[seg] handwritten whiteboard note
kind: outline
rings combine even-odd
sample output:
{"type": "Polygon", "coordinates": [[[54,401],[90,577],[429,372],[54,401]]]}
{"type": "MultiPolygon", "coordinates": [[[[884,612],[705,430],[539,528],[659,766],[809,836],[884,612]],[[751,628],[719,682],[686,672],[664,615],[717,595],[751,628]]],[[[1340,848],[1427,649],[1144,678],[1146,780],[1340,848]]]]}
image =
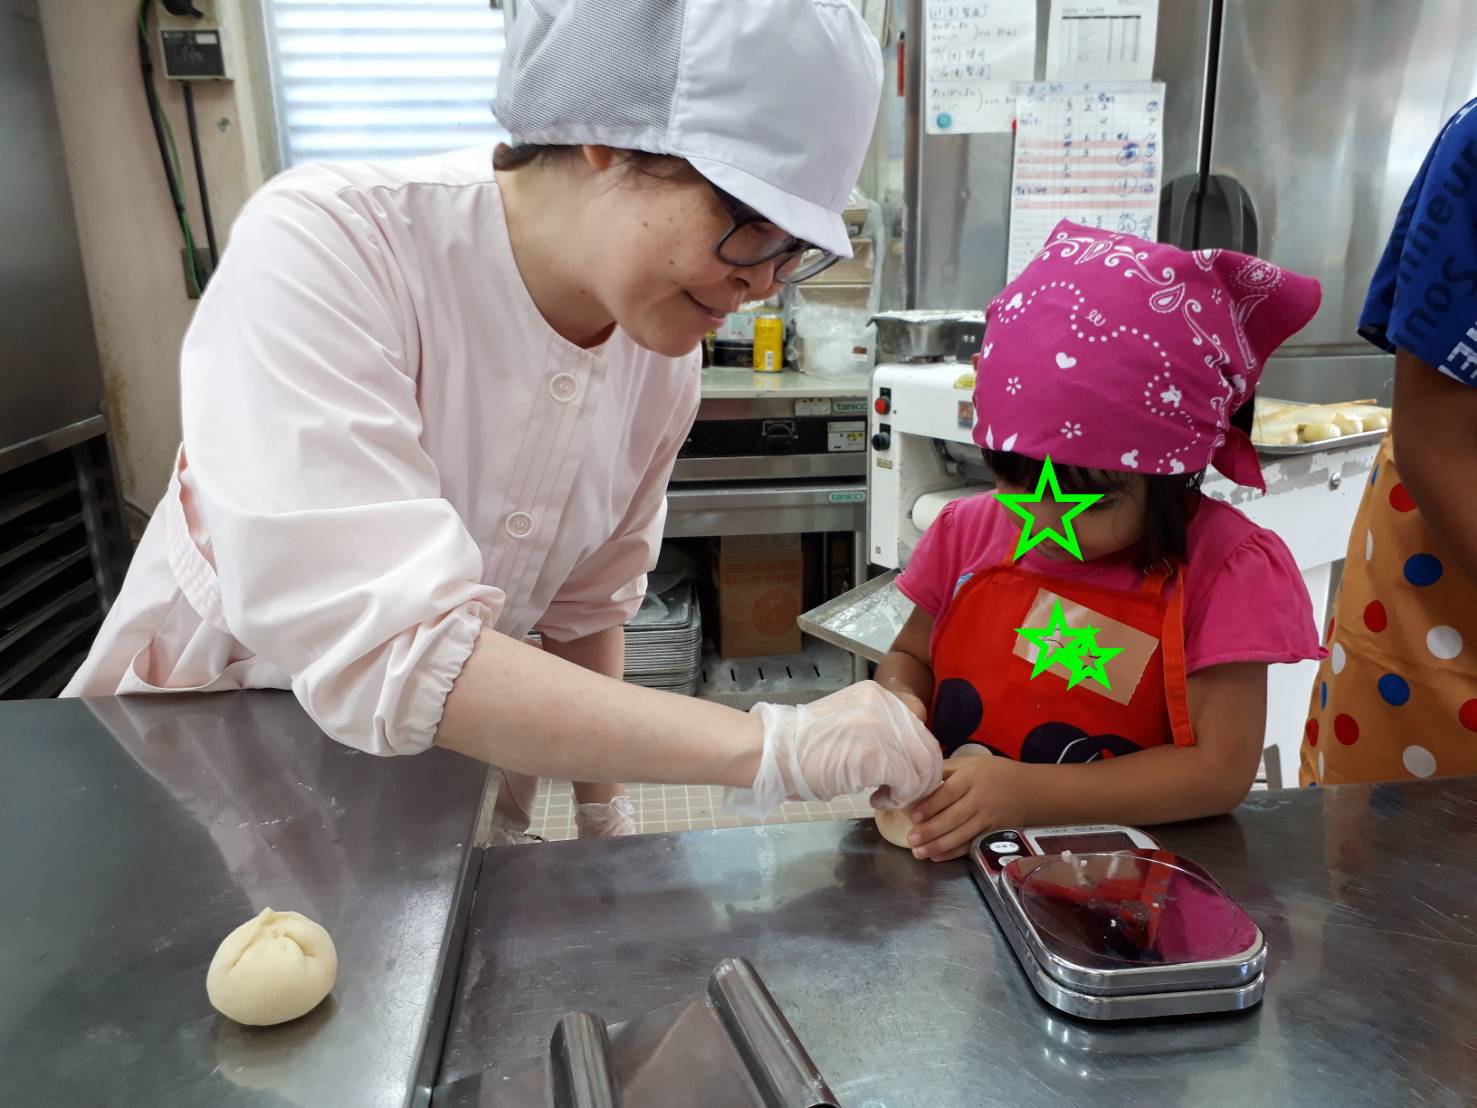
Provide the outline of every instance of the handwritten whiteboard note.
{"type": "Polygon", "coordinates": [[[924,77],[926,131],[932,134],[962,134],[1010,130],[1017,106],[1011,84],[1031,80],[1035,73],[1036,35],[1036,4],[1027,0],[926,0],[925,61],[924,77]]]}
{"type": "Polygon", "coordinates": [[[1158,14],[1159,0],[1052,0],[1047,43],[1046,80],[1109,81],[1148,80],[1152,77],[1158,14]]]}
{"type": "Polygon", "coordinates": [[[1012,281],[1042,245],[1057,222],[1065,218],[1086,226],[1151,238],[1156,236],[1160,187],[1164,85],[1160,81],[1111,84],[1036,83],[1016,86],[1018,95],[1007,276],[1012,281]]]}

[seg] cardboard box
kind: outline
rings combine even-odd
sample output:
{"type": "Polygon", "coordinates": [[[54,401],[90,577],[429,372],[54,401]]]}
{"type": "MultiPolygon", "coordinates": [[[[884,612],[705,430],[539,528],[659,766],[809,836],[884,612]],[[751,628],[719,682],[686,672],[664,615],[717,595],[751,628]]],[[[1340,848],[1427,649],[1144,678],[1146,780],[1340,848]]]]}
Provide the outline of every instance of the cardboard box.
{"type": "Polygon", "coordinates": [[[719,611],[718,651],[723,657],[744,657],[796,653],[801,650],[801,634],[795,621],[803,609],[804,560],[800,534],[724,537],[719,542],[716,577],[719,611]]]}

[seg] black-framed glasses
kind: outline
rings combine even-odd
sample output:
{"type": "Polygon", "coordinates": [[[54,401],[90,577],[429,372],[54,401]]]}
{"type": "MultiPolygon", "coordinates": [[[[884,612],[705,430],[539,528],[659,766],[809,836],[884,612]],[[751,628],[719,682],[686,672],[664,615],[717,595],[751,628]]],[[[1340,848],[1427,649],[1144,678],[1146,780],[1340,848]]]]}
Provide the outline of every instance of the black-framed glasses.
{"type": "Polygon", "coordinates": [[[708,181],[715,195],[733,220],[733,225],[718,242],[715,253],[727,264],[742,268],[757,266],[778,260],[774,277],[784,284],[797,284],[815,276],[840,260],[838,255],[790,235],[756,211],[708,181]]]}

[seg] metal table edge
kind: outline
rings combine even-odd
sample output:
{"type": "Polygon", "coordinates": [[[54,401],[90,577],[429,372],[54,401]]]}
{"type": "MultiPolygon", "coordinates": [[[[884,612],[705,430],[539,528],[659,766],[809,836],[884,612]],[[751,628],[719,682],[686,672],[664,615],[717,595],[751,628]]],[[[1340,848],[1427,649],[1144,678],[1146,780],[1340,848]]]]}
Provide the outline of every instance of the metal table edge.
{"type": "Polygon", "coordinates": [[[110,429],[104,414],[99,413],[75,422],[0,448],[0,473],[6,472],[104,434],[110,429]]]}
{"type": "Polygon", "coordinates": [[[472,909],[480,883],[486,844],[479,841],[478,833],[482,812],[490,809],[496,800],[501,773],[496,767],[487,766],[487,783],[477,809],[472,812],[452,903],[442,941],[436,971],[436,983],[423,1025],[413,1081],[405,1101],[406,1108],[429,1108],[433,1089],[439,1080],[450,1029],[451,1016],[462,974],[472,909]]]}

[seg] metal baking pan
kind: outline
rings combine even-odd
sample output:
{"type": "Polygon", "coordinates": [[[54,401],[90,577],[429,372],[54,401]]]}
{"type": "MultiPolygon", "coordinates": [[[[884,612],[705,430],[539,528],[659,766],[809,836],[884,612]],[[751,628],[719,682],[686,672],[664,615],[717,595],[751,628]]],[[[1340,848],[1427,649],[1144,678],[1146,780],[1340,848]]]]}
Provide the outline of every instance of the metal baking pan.
{"type": "Polygon", "coordinates": [[[940,358],[953,356],[965,331],[971,329],[982,333],[986,314],[975,310],[897,310],[877,313],[871,317],[877,328],[878,361],[897,359],[940,358]]]}
{"type": "MultiPolygon", "coordinates": [[[[1388,433],[1388,429],[1378,429],[1313,442],[1284,445],[1274,445],[1258,443],[1253,438],[1253,444],[1258,453],[1269,456],[1291,456],[1309,454],[1332,449],[1343,449],[1378,442],[1388,433]]],[[[1256,401],[1270,405],[1306,405],[1310,407],[1323,406],[1309,402],[1285,400],[1271,397],[1258,397],[1256,401]]]]}
{"type": "Polygon", "coordinates": [[[1285,456],[1309,454],[1329,450],[1350,448],[1371,443],[1377,443],[1388,433],[1388,429],[1383,429],[1357,433],[1313,442],[1284,445],[1267,445],[1253,442],[1255,449],[1260,454],[1270,456],[1285,456]]]}

